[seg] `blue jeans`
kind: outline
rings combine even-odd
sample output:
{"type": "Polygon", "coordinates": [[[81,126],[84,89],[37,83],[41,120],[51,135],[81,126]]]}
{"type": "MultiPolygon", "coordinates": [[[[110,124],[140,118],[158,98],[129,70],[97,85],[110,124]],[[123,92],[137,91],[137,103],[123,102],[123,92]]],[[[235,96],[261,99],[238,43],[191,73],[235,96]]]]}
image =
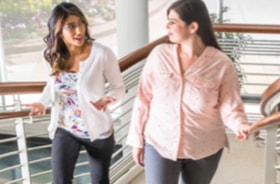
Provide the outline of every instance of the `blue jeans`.
{"type": "Polygon", "coordinates": [[[179,159],[175,161],[163,158],[154,148],[154,147],[148,144],[145,144],[144,151],[144,164],[146,180],[146,184],[177,184],[179,179],[179,175],[181,174],[181,178],[182,184],[210,184],[211,181],[216,171],[223,149],[220,150],[216,153],[205,158],[197,160],[187,159],[179,159]]]}
{"type": "Polygon", "coordinates": [[[73,176],[76,163],[82,146],[84,146],[87,152],[89,163],[89,169],[91,174],[92,184],[109,184],[109,171],[111,159],[115,142],[113,133],[109,138],[103,139],[98,139],[92,142],[88,139],[81,139],[74,136],[70,133],[63,129],[58,128],[54,138],[52,142],[52,164],[53,184],[69,184],[73,183],[73,176]]]}

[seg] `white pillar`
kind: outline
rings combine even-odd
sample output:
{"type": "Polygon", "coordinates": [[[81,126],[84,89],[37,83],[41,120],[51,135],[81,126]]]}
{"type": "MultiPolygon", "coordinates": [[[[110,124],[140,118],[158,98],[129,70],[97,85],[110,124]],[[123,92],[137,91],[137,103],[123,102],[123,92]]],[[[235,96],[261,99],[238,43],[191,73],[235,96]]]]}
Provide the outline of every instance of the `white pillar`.
{"type": "Polygon", "coordinates": [[[223,22],[224,16],[223,18],[224,11],[223,13],[224,9],[223,11],[224,6],[224,2],[223,1],[225,0],[219,0],[218,5],[218,12],[217,16],[218,14],[218,19],[219,19],[218,23],[223,23],[223,22]]]}
{"type": "Polygon", "coordinates": [[[2,14],[0,11],[0,82],[6,82],[6,71],[4,57],[4,47],[2,37],[1,24],[1,20],[2,14]]]}
{"type": "Polygon", "coordinates": [[[116,8],[116,14],[117,34],[118,56],[120,58],[124,56],[130,52],[148,43],[149,39],[148,16],[148,0],[115,0],[116,8]]]}

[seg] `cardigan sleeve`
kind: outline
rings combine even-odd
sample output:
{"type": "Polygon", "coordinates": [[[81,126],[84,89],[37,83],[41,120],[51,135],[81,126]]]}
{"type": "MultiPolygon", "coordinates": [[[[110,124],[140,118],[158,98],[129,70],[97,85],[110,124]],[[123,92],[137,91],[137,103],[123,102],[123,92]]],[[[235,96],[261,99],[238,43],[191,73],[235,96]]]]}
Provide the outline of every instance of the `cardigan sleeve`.
{"type": "Polygon", "coordinates": [[[106,55],[104,67],[104,72],[103,74],[109,85],[110,90],[108,93],[108,95],[113,97],[118,101],[122,99],[125,96],[126,92],[126,88],[125,88],[121,74],[121,73],[117,59],[112,50],[108,48],[106,52],[106,55]]]}
{"type": "MultiPolygon", "coordinates": [[[[43,104],[46,108],[51,102],[51,76],[49,76],[47,78],[46,84],[39,99],[39,102],[43,104]]],[[[51,70],[51,65],[50,67],[49,63],[46,62],[46,66],[48,75],[49,75],[49,74],[51,70]]]]}

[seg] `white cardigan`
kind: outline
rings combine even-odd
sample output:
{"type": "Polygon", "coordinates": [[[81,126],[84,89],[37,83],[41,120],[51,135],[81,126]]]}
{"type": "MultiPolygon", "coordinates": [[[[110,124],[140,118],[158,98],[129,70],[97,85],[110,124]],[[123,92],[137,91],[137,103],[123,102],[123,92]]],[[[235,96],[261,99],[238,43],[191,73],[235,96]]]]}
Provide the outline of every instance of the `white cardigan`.
{"type": "MultiPolygon", "coordinates": [[[[116,57],[111,49],[97,42],[93,42],[92,45],[91,52],[88,58],[80,63],[78,79],[77,84],[77,93],[80,107],[83,113],[83,119],[87,126],[91,141],[93,141],[97,138],[102,138],[102,134],[112,132],[113,128],[112,120],[109,112],[100,111],[94,108],[90,102],[91,101],[96,101],[105,96],[105,87],[105,83],[108,82],[110,88],[110,92],[106,96],[110,96],[116,98],[116,102],[123,98],[125,94],[125,87],[122,78],[118,63],[116,57]]],[[[50,76],[44,89],[39,101],[46,107],[51,104],[51,121],[48,128],[50,138],[53,139],[56,130],[58,126],[58,118],[59,112],[58,95],[54,88],[55,80],[55,76],[50,76]]],[[[49,71],[51,71],[50,65],[48,65],[49,71]]]]}

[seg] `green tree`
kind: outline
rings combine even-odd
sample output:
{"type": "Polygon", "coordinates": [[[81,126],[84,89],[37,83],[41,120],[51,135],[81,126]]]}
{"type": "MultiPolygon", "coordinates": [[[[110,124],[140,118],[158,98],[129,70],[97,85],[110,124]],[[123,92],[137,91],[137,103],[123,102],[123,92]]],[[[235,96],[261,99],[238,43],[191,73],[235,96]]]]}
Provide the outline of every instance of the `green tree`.
{"type": "Polygon", "coordinates": [[[2,13],[3,17],[2,17],[4,21],[17,22],[21,22],[30,18],[30,15],[33,15],[45,10],[45,11],[49,10],[54,2],[53,0],[19,0],[15,1],[7,0],[1,0],[0,3],[0,12],[2,13]]]}
{"type": "MultiPolygon", "coordinates": [[[[59,3],[64,0],[0,0],[0,11],[2,15],[1,19],[2,31],[5,40],[14,39],[18,38],[21,39],[26,39],[36,37],[42,37],[47,32],[46,26],[47,22],[51,9],[54,5],[59,3]]],[[[114,0],[67,0],[70,2],[74,3],[80,7],[83,11],[89,20],[90,25],[94,25],[96,23],[95,18],[97,17],[103,22],[112,21],[115,17],[115,11],[114,0]]]]}
{"type": "Polygon", "coordinates": [[[41,32],[36,29],[41,29],[44,24],[46,18],[44,14],[51,9],[52,3],[57,2],[54,0],[19,0],[15,1],[7,0],[0,0],[0,11],[2,15],[1,20],[2,29],[4,36],[5,41],[10,38],[24,38],[30,35],[34,35],[35,32],[41,32]]]}

